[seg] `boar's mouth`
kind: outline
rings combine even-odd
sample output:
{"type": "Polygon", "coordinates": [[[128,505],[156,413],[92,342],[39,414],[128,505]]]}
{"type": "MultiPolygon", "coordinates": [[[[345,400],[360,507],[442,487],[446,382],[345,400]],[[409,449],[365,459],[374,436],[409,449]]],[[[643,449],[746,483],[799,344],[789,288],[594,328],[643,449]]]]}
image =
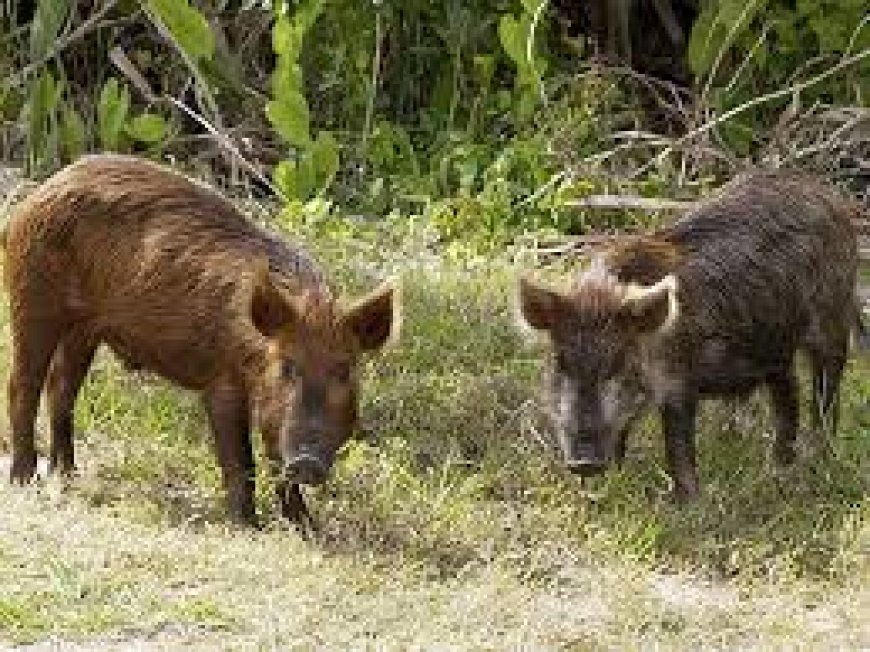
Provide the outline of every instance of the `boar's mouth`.
{"type": "Polygon", "coordinates": [[[299,450],[286,461],[284,467],[284,474],[287,480],[296,484],[318,485],[323,483],[327,478],[330,465],[315,451],[306,447],[299,450]]]}
{"type": "Polygon", "coordinates": [[[607,467],[610,461],[600,453],[597,446],[592,442],[585,441],[582,443],[576,444],[570,454],[566,455],[565,464],[569,471],[584,476],[591,476],[601,474],[607,467]]]}
{"type": "Polygon", "coordinates": [[[566,467],[573,473],[583,476],[592,476],[600,474],[607,468],[608,464],[606,460],[600,459],[574,459],[566,461],[566,467]]]}

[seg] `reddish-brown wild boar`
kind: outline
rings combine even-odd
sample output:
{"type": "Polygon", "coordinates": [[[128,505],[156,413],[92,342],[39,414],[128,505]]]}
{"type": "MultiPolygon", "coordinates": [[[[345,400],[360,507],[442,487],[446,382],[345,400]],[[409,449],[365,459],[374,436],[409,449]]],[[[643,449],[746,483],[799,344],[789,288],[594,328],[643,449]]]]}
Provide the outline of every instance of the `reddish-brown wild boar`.
{"type": "Polygon", "coordinates": [[[267,455],[277,473],[282,514],[297,521],[309,517],[298,485],[324,481],[337,451],[353,431],[357,416],[357,371],[361,353],[381,348],[394,328],[394,289],[385,285],[349,308],[341,308],[307,255],[244,218],[233,205],[208,188],[157,164],[131,157],[102,155],[83,158],[51,177],[23,202],[7,224],[5,278],[10,298],[13,345],[9,405],[13,450],[11,480],[24,484],[35,471],[34,420],[43,384],[47,394],[51,430],[50,465],[63,473],[74,469],[72,406],[98,345],[105,343],[129,366],[150,370],[202,394],[226,488],[231,517],[244,522],[254,521],[254,465],[249,431],[254,424],[262,432],[267,455]]]}
{"type": "Polygon", "coordinates": [[[744,395],[763,384],[769,389],[776,424],[775,458],[783,464],[792,461],[799,414],[794,361],[798,349],[808,353],[812,369],[813,425],[836,427],[839,388],[852,328],[859,322],[855,293],[857,260],[856,239],[851,223],[860,207],[831,187],[804,173],[756,171],[734,180],[714,198],[699,205],[673,225],[646,237],[627,239],[594,260],[568,292],[549,289],[524,279],[520,284],[520,310],[530,326],[548,333],[553,346],[552,395],[554,420],[568,466],[581,473],[596,473],[623,457],[630,424],[645,408],[656,407],[662,419],[669,469],[678,498],[692,498],[699,492],[695,461],[695,413],[700,398],[744,395]]]}

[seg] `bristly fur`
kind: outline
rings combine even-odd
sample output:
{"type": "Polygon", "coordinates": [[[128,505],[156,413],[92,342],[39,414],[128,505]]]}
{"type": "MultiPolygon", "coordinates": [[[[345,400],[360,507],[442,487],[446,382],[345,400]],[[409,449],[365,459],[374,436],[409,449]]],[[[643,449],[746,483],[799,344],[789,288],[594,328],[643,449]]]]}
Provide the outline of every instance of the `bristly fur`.
{"type": "Polygon", "coordinates": [[[694,419],[698,400],[708,397],[745,395],[765,384],[770,391],[777,433],[775,455],[781,462],[793,459],[798,420],[798,388],[793,364],[798,350],[808,353],[813,374],[813,425],[836,428],[839,387],[852,330],[862,331],[856,298],[857,246],[852,220],[861,213],[860,205],[820,179],[797,171],[756,171],[737,178],[674,223],[647,236],[626,238],[596,258],[566,295],[548,294],[535,287],[525,287],[525,309],[552,338],[558,368],[553,392],[561,392],[559,426],[569,462],[598,467],[623,453],[626,429],[638,405],[657,405],[663,420],[671,471],[678,495],[694,496],[698,491],[694,457],[694,419]]]}
{"type": "MultiPolygon", "coordinates": [[[[353,314],[345,313],[308,254],[245,218],[230,202],[202,184],[154,163],[126,155],[87,156],[54,175],[21,203],[7,225],[4,274],[9,293],[14,350],[10,389],[10,415],[13,426],[13,480],[29,481],[35,464],[33,422],[40,392],[45,383],[52,420],[52,459],[65,469],[72,468],[72,406],[96,348],[105,343],[130,367],[151,370],[185,388],[199,391],[204,398],[234,517],[247,521],[253,518],[253,461],[249,441],[251,425],[260,426],[267,454],[276,469],[299,458],[318,460],[318,471],[297,467],[303,482],[323,479],[339,446],[351,435],[357,412],[356,368],[360,352],[377,350],[390,335],[394,295],[376,293],[356,303],[353,314]]],[[[284,515],[296,519],[305,512],[302,497],[283,479],[279,495],[284,515]]]]}

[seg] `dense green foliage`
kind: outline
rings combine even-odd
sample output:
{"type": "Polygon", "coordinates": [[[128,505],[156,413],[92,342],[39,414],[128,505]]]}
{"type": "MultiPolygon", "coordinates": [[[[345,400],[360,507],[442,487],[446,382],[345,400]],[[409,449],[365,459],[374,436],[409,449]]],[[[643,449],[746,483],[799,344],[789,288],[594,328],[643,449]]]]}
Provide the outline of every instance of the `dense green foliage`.
{"type": "Polygon", "coordinates": [[[464,237],[499,243],[524,230],[583,231],[627,223],[625,213],[599,216],[565,208],[565,202],[597,191],[694,195],[711,181],[731,174],[745,162],[767,157],[779,163],[794,158],[830,171],[854,166],[852,152],[867,142],[853,137],[868,101],[870,26],[861,0],[787,3],[781,0],[711,0],[702,4],[684,54],[697,86],[686,90],[594,63],[593,54],[602,48],[547,0],[445,1],[257,0],[112,1],[38,0],[4,4],[0,12],[0,113],[5,157],[22,162],[40,176],[87,150],[135,151],[153,156],[172,156],[190,165],[199,157],[217,175],[242,176],[292,202],[327,199],[343,213],[377,216],[395,212],[425,216],[447,239],[464,237]]]}

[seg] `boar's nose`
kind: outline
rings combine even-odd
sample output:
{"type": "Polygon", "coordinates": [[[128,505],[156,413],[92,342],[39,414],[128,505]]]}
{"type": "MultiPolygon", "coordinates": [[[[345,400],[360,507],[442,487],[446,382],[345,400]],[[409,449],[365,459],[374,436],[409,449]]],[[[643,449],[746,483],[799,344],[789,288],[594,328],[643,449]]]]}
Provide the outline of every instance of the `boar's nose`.
{"type": "Polygon", "coordinates": [[[581,442],[575,445],[572,455],[567,456],[565,463],[567,468],[572,472],[585,476],[590,476],[598,474],[604,471],[607,465],[606,460],[600,456],[594,443],[590,440],[581,440],[581,442]]]}
{"type": "Polygon", "coordinates": [[[328,472],[327,466],[321,458],[321,457],[311,450],[303,448],[292,457],[285,465],[285,473],[289,480],[295,483],[300,484],[316,485],[323,483],[326,479],[328,472]]]}
{"type": "Polygon", "coordinates": [[[580,459],[575,460],[570,460],[566,461],[566,466],[571,473],[575,473],[585,477],[597,475],[603,472],[607,466],[605,462],[600,460],[580,459]]]}

